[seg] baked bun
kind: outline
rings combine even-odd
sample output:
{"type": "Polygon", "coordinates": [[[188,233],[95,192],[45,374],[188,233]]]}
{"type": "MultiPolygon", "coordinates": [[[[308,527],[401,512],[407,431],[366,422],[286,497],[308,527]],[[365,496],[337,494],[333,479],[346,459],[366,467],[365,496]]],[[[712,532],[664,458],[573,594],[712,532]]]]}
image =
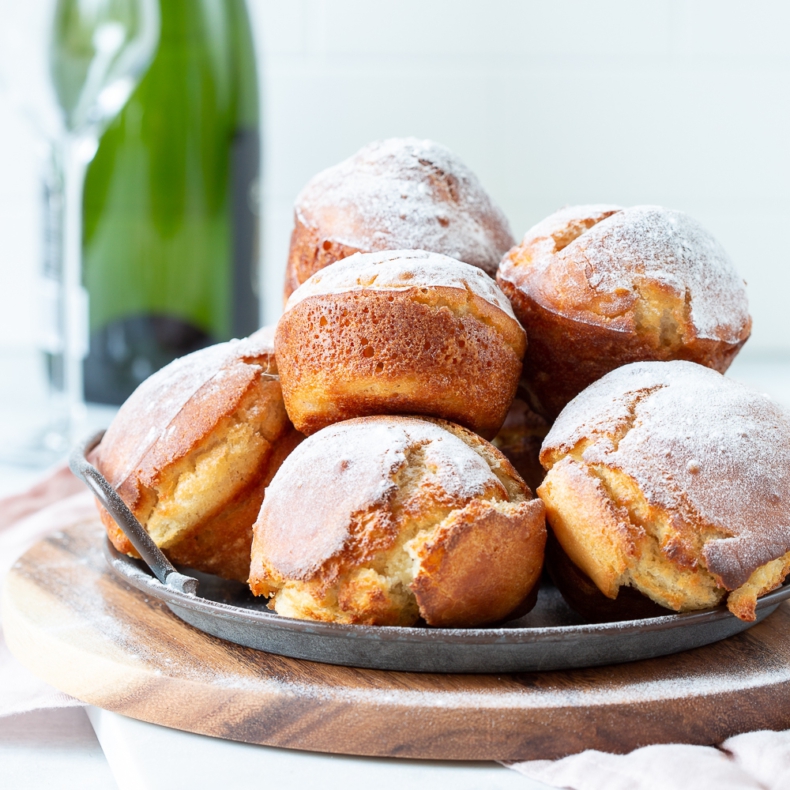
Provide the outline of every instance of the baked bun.
{"type": "Polygon", "coordinates": [[[539,456],[542,443],[549,430],[550,426],[546,420],[530,408],[527,395],[519,388],[500,430],[491,443],[504,454],[532,490],[536,489],[542,482],[545,476],[545,471],[540,463],[539,456]]]}
{"type": "Polygon", "coordinates": [[[704,609],[726,600],[729,610],[743,620],[754,620],[757,597],[781,585],[790,567],[790,421],[784,411],[764,396],[709,369],[686,361],[633,363],[608,374],[573,400],[556,420],[543,445],[540,459],[549,472],[537,492],[546,505],[547,519],[567,557],[610,599],[616,599],[621,587],[631,586],[661,606],[677,611],[704,609]]]}
{"type": "Polygon", "coordinates": [[[376,416],[336,424],[307,439],[284,463],[271,483],[254,530],[250,586],[255,595],[273,596],[269,606],[285,617],[373,625],[413,625],[421,616],[430,626],[467,627],[495,622],[531,607],[542,567],[545,538],[544,509],[500,452],[471,432],[442,420],[376,416]]]}
{"type": "Polygon", "coordinates": [[[685,359],[724,372],[750,334],[751,324],[744,285],[722,247],[699,223],[683,213],[653,206],[642,206],[626,209],[615,206],[578,206],[560,210],[530,230],[519,245],[504,257],[497,278],[531,340],[524,363],[524,379],[546,416],[552,420],[573,397],[609,371],[634,361],[685,359]]]}
{"type": "Polygon", "coordinates": [[[323,269],[293,293],[278,324],[275,343],[286,408],[295,426],[308,435],[336,421],[374,414],[413,413],[435,416],[458,422],[488,438],[494,437],[504,420],[517,387],[526,341],[525,333],[514,316],[509,303],[492,279],[478,268],[441,255],[418,251],[391,251],[380,253],[358,254],[323,269]]]}
{"type": "Polygon", "coordinates": [[[315,176],[305,187],[296,199],[294,225],[286,274],[285,298],[316,272],[336,261],[355,253],[402,249],[423,249],[452,257],[483,269],[493,277],[502,256],[515,242],[506,218],[485,191],[474,174],[448,149],[431,141],[411,138],[395,138],[369,144],[353,156],[315,176]]]}
{"type": "MultiPolygon", "coordinates": [[[[144,381],[123,405],[107,431],[97,451],[96,465],[171,561],[226,578],[247,581],[253,525],[259,511],[266,485],[287,454],[302,438],[292,426],[285,411],[274,358],[271,330],[262,330],[248,338],[215,345],[179,358],[144,381]]],[[[121,552],[136,555],[131,544],[107,512],[99,505],[99,513],[114,546],[121,552]]]]}

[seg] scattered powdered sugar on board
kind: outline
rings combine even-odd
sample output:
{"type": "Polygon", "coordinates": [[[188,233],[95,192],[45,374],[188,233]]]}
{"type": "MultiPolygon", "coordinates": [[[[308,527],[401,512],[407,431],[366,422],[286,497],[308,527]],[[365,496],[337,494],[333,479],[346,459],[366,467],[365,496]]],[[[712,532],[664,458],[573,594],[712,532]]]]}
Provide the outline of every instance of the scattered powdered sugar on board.
{"type": "Polygon", "coordinates": [[[359,418],[332,425],[309,437],[288,456],[269,485],[255,530],[255,539],[263,542],[269,561],[282,573],[300,578],[315,571],[324,562],[342,550],[351,536],[352,521],[355,515],[386,504],[396,491],[395,475],[408,464],[410,453],[422,448],[424,465],[429,471],[431,489],[465,503],[495,488],[507,496],[504,488],[483,458],[460,439],[437,425],[419,419],[387,416],[359,418]]]}
{"type": "Polygon", "coordinates": [[[273,687],[279,692],[290,692],[297,696],[355,704],[374,704],[378,707],[410,705],[423,710],[428,706],[438,709],[466,709],[471,711],[490,709],[576,709],[597,706],[624,705],[713,696],[786,684],[788,679],[787,667],[761,670],[750,669],[744,672],[721,672],[712,667],[708,674],[688,677],[664,677],[618,682],[617,675],[610,670],[608,678],[597,678],[595,685],[572,682],[530,685],[526,694],[524,687],[496,686],[474,691],[467,689],[456,691],[450,683],[416,689],[403,685],[398,688],[368,680],[368,684],[357,686],[326,682],[306,676],[277,675],[272,671],[239,678],[237,667],[230,669],[224,677],[204,662],[201,667],[197,660],[186,670],[180,665],[173,674],[206,681],[224,688],[252,691],[264,691],[273,687]]]}
{"type": "MultiPolygon", "coordinates": [[[[608,216],[615,206],[586,206],[566,209],[549,218],[528,232],[525,241],[561,233],[563,224],[583,221],[582,213],[603,218],[560,250],[545,248],[546,253],[534,256],[534,278],[538,294],[543,286],[551,294],[552,280],[567,283],[577,280],[583,282],[597,293],[612,296],[613,305],[621,303],[624,308],[633,299],[641,282],[654,282],[689,300],[691,319],[698,337],[738,343],[749,318],[745,286],[724,249],[714,237],[693,218],[681,212],[654,206],[639,206],[620,210],[608,216]]],[[[590,297],[581,294],[580,304],[586,303],[590,297]]],[[[562,296],[573,298],[572,292],[562,296]]]]}
{"type": "Polygon", "coordinates": [[[622,471],[635,480],[650,504],[665,508],[693,521],[697,519],[718,528],[731,537],[709,541],[703,549],[707,565],[731,589],[743,584],[755,568],[790,551],[790,415],[765,396],[708,368],[684,361],[632,363],[611,372],[581,393],[563,410],[545,440],[543,448],[567,452],[585,437],[593,440],[582,456],[586,464],[602,464],[622,471]]]}
{"type": "Polygon", "coordinates": [[[418,288],[448,287],[470,292],[498,308],[515,320],[510,302],[493,280],[481,269],[446,256],[421,250],[393,250],[373,253],[358,253],[336,262],[318,271],[291,294],[286,306],[286,311],[305,299],[313,296],[365,290],[403,290],[418,288]]]}
{"type": "Polygon", "coordinates": [[[394,138],[370,144],[348,159],[316,175],[298,196],[295,207],[298,219],[307,226],[332,228],[331,238],[347,246],[365,251],[396,249],[426,249],[448,255],[484,269],[493,275],[503,254],[515,243],[506,218],[485,191],[474,174],[448,149],[431,141],[411,138],[394,138]]]}

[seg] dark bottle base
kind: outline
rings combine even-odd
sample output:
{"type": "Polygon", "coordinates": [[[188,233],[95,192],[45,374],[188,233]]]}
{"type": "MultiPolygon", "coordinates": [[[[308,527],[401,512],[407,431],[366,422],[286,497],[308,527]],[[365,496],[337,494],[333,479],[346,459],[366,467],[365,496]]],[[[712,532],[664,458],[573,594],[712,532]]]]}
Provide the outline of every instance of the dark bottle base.
{"type": "Polygon", "coordinates": [[[143,315],[130,317],[114,322],[91,335],[89,354],[84,363],[84,388],[86,401],[105,404],[121,405],[141,382],[153,373],[179,357],[219,341],[199,329],[179,319],[163,315],[143,315]]]}

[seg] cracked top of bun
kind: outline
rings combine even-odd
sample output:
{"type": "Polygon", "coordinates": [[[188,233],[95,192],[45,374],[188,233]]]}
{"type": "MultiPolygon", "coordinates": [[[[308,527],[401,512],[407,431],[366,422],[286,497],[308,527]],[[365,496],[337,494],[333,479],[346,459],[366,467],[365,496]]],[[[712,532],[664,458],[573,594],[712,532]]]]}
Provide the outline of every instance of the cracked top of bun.
{"type": "Polygon", "coordinates": [[[518,287],[544,308],[575,320],[629,333],[643,323],[652,303],[669,298],[677,302],[672,312],[683,316],[683,335],[740,344],[749,334],[751,326],[745,285],[720,243],[693,218],[681,212],[656,206],[621,207],[612,205],[589,205],[562,208],[528,231],[520,245],[509,252],[500,266],[499,277],[518,287]]]}
{"type": "MultiPolygon", "coordinates": [[[[470,431],[445,421],[393,416],[377,416],[350,420],[333,425],[308,438],[286,460],[269,486],[256,528],[263,531],[268,563],[289,578],[308,579],[331,559],[345,553],[354,535],[351,531],[365,521],[364,515],[388,504],[406,483],[397,476],[419,455],[430,472],[421,487],[446,511],[462,507],[475,497],[509,502],[529,499],[531,492],[500,453],[470,431]],[[310,491],[310,497],[299,494],[301,488],[310,491]]],[[[356,537],[360,545],[365,545],[364,531],[356,537]]]]}
{"type": "Polygon", "coordinates": [[[632,363],[612,371],[572,400],[556,420],[541,449],[541,462],[548,469],[572,451],[587,465],[601,465],[623,472],[635,481],[649,504],[666,509],[685,521],[713,527],[726,537],[707,541],[702,552],[708,570],[718,576],[729,590],[744,584],[756,568],[790,551],[790,419],[785,411],[769,398],[708,368],[684,361],[632,363]]]}

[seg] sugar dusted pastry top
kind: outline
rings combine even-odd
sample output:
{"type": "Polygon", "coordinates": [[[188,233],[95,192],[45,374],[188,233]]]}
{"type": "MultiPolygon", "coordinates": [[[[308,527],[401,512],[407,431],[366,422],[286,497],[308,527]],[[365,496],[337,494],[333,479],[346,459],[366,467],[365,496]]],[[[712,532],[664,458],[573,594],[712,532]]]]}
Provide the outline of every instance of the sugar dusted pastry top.
{"type": "Polygon", "coordinates": [[[557,212],[528,231],[520,246],[511,251],[501,264],[500,277],[513,282],[545,308],[577,320],[626,331],[630,329],[634,310],[645,286],[656,287],[673,294],[687,304],[689,331],[693,336],[734,343],[742,341],[748,334],[751,323],[744,284],[721,245],[695,220],[684,213],[655,206],[620,207],[607,205],[570,207],[557,212]]]}
{"type": "Polygon", "coordinates": [[[407,466],[412,453],[424,453],[423,465],[431,470],[431,480],[424,486],[433,496],[441,498],[448,509],[457,508],[478,497],[517,501],[527,498],[530,492],[517,477],[504,458],[492,451],[488,463],[483,450],[476,452],[469,444],[485,447],[486,443],[462,428],[451,426],[454,432],[469,435],[468,444],[437,423],[405,417],[385,416],[350,420],[330,426],[301,444],[283,464],[268,489],[258,523],[265,531],[265,545],[269,563],[285,576],[293,578],[308,578],[330,559],[341,554],[352,537],[348,529],[357,521],[354,517],[388,503],[399,489],[398,471],[407,466]],[[506,468],[509,491],[490,467],[498,464],[506,468]],[[308,473],[310,497],[293,495],[301,489],[308,473]]]}
{"type": "Polygon", "coordinates": [[[706,367],[683,361],[631,363],[610,373],[574,398],[557,418],[542,447],[541,460],[547,468],[580,443],[587,444],[581,459],[588,464],[600,464],[624,472],[636,481],[648,503],[673,511],[690,523],[700,522],[716,527],[729,537],[707,541],[703,553],[708,569],[721,578],[729,590],[743,584],[757,567],[790,551],[790,420],[786,412],[765,396],[706,367]]]}
{"type": "Polygon", "coordinates": [[[296,218],[308,227],[331,228],[331,238],[345,246],[364,251],[395,249],[429,249],[482,268],[493,276],[502,255],[514,242],[507,220],[501,210],[493,203],[474,174],[447,148],[431,141],[412,138],[394,138],[369,144],[353,156],[315,176],[298,196],[295,206],[296,218]]]}
{"type": "Polygon", "coordinates": [[[136,502],[137,478],[145,479],[159,469],[185,455],[212,430],[222,415],[231,413],[253,382],[262,373],[276,374],[272,328],[264,328],[247,338],[214,345],[177,359],[144,381],[123,405],[104,437],[99,448],[99,463],[101,471],[115,488],[120,490],[128,504],[136,502]],[[189,420],[180,417],[189,404],[189,420]]]}
{"type": "Polygon", "coordinates": [[[335,263],[315,273],[291,295],[286,306],[286,311],[302,301],[313,296],[365,290],[382,291],[386,290],[401,291],[413,288],[450,288],[470,292],[498,308],[515,320],[510,302],[493,280],[479,268],[440,254],[417,250],[392,250],[382,252],[362,254],[358,253],[335,263]]]}

